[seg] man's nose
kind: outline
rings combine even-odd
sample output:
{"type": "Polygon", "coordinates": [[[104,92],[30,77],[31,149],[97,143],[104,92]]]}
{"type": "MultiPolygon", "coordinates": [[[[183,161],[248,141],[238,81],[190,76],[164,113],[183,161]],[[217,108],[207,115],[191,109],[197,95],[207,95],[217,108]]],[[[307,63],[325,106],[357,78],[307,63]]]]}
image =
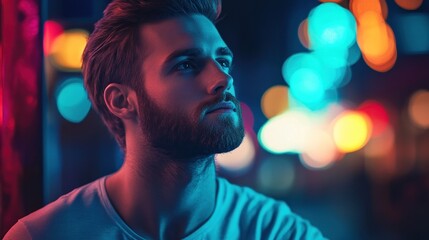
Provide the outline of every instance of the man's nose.
{"type": "Polygon", "coordinates": [[[232,77],[229,73],[229,69],[227,68],[222,67],[216,60],[212,60],[207,62],[207,71],[208,75],[206,76],[207,78],[208,83],[207,88],[207,92],[211,95],[215,95],[225,91],[232,91],[233,82],[233,78],[232,77]]]}

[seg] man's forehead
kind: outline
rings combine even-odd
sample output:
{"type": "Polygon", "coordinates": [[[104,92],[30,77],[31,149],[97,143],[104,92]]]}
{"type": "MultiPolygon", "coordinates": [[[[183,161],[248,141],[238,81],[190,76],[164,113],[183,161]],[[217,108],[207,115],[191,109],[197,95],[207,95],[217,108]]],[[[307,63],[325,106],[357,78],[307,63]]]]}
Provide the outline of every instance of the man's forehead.
{"type": "Polygon", "coordinates": [[[148,54],[155,51],[162,51],[167,54],[180,49],[195,48],[199,48],[205,50],[207,49],[215,51],[219,48],[227,48],[227,47],[213,23],[208,19],[201,15],[193,15],[189,16],[184,16],[171,18],[158,22],[143,25],[140,29],[140,37],[143,45],[148,54]]]}

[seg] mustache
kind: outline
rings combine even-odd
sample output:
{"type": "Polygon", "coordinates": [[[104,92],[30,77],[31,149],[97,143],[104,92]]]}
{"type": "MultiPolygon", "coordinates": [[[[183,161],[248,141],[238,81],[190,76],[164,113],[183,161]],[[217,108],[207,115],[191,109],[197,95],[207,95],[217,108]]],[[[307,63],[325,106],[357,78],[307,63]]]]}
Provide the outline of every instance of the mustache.
{"type": "Polygon", "coordinates": [[[232,102],[237,110],[237,111],[241,111],[240,102],[237,98],[230,93],[228,92],[225,93],[217,96],[215,98],[201,104],[199,108],[200,112],[211,108],[216,105],[222,102],[232,102]]]}

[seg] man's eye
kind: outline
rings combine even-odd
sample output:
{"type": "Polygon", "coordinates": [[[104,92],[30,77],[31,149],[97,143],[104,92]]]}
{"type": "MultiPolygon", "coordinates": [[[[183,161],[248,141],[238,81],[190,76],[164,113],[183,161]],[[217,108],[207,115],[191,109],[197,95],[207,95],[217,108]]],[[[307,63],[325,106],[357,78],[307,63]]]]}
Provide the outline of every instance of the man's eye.
{"type": "Polygon", "coordinates": [[[186,62],[182,62],[176,65],[174,69],[177,71],[193,70],[196,69],[195,63],[194,65],[193,63],[189,61],[184,61],[186,62]]]}
{"type": "Polygon", "coordinates": [[[231,68],[231,62],[229,60],[225,59],[219,59],[217,60],[220,65],[225,68],[231,68]]]}

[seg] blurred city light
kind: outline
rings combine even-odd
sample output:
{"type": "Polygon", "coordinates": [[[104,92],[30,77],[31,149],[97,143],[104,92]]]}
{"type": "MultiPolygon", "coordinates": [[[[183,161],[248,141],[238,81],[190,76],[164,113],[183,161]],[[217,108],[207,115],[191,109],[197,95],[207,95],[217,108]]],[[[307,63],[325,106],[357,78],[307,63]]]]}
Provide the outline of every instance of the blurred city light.
{"type": "Polygon", "coordinates": [[[374,100],[367,100],[358,107],[358,110],[366,114],[370,118],[372,125],[372,136],[376,136],[382,133],[386,128],[389,124],[389,117],[386,108],[380,103],[374,100]]]}
{"type": "Polygon", "coordinates": [[[342,0],[318,0],[321,2],[327,2],[340,3],[344,1],[342,0]]]}
{"type": "Polygon", "coordinates": [[[84,87],[82,78],[69,78],[62,83],[57,90],[56,102],[59,113],[67,120],[74,123],[78,123],[82,121],[87,115],[90,109],[91,105],[84,87]]]}
{"type": "Polygon", "coordinates": [[[309,49],[311,44],[310,45],[308,31],[308,19],[304,19],[300,24],[298,28],[298,37],[301,43],[305,48],[309,49]]]}
{"type": "Polygon", "coordinates": [[[302,111],[294,109],[295,110],[289,110],[284,113],[270,119],[260,128],[258,135],[258,139],[262,147],[269,152],[276,154],[280,154],[289,152],[294,153],[298,153],[302,151],[306,141],[308,141],[307,137],[311,128],[311,123],[309,117],[302,111]]]}
{"type": "Polygon", "coordinates": [[[391,153],[394,149],[395,141],[395,134],[391,126],[389,125],[387,126],[386,126],[383,132],[382,132],[378,135],[371,138],[368,142],[364,149],[364,151],[365,157],[371,159],[378,158],[386,156],[391,153]]]}
{"type": "Polygon", "coordinates": [[[51,54],[54,41],[54,40],[64,32],[63,28],[61,24],[55,21],[51,20],[47,20],[44,24],[43,43],[44,56],[49,56],[47,55],[51,54]]]}
{"type": "Polygon", "coordinates": [[[422,54],[429,53],[429,14],[415,13],[410,13],[410,14],[398,16],[396,17],[396,21],[395,29],[397,34],[398,42],[399,47],[402,52],[412,54],[422,54]]]}
{"type": "Polygon", "coordinates": [[[347,153],[356,151],[362,148],[367,142],[371,134],[371,123],[369,117],[365,114],[360,112],[354,111],[346,111],[341,114],[334,120],[333,125],[333,135],[334,141],[338,149],[342,152],[347,153]]]}
{"type": "Polygon", "coordinates": [[[349,49],[348,57],[347,60],[349,65],[353,65],[358,62],[358,61],[361,57],[361,52],[359,47],[357,43],[354,43],[349,49]]]}
{"type": "Polygon", "coordinates": [[[350,10],[353,14],[359,23],[360,20],[361,22],[362,15],[368,12],[373,12],[378,15],[380,15],[383,19],[383,20],[387,19],[388,12],[388,8],[385,0],[350,0],[349,7],[350,10]]]}
{"type": "Polygon", "coordinates": [[[332,138],[326,131],[320,128],[316,128],[311,131],[312,135],[311,141],[308,141],[305,146],[303,153],[300,154],[300,160],[304,166],[310,169],[324,169],[331,165],[336,160],[338,160],[339,155],[340,155],[332,138]]]}
{"type": "Polygon", "coordinates": [[[63,33],[56,38],[55,39],[53,44],[51,53],[53,60],[54,65],[62,70],[67,71],[80,71],[82,62],[81,63],[82,54],[87,42],[88,34],[85,30],[77,29],[72,30],[68,30],[63,33]]]}
{"type": "Polygon", "coordinates": [[[268,90],[266,90],[261,99],[261,107],[262,111],[264,114],[268,119],[275,116],[280,114],[287,110],[289,104],[288,95],[288,88],[285,86],[281,85],[271,86],[268,90]]]}
{"type": "Polygon", "coordinates": [[[254,120],[254,115],[251,108],[245,103],[244,102],[240,102],[240,105],[242,113],[243,124],[245,129],[250,131],[251,129],[253,132],[254,120]]]}
{"type": "Polygon", "coordinates": [[[319,74],[312,69],[308,68],[302,68],[293,73],[289,81],[291,92],[294,97],[304,103],[310,104],[320,102],[324,97],[324,88],[322,80],[319,74]]]}
{"type": "Polygon", "coordinates": [[[424,0],[395,0],[398,6],[402,7],[403,9],[410,10],[415,10],[419,8],[422,5],[423,1],[424,0]]]}
{"type": "Polygon", "coordinates": [[[385,1],[375,0],[352,0],[350,3],[350,9],[356,18],[358,23],[357,34],[357,40],[364,59],[368,66],[377,71],[381,72],[385,72],[391,69],[394,65],[396,61],[397,55],[396,43],[395,36],[390,26],[384,21],[387,17],[387,6],[385,1]]]}
{"type": "Polygon", "coordinates": [[[429,91],[425,90],[419,90],[412,95],[410,99],[408,109],[409,115],[413,123],[417,126],[423,128],[429,128],[429,91]]]}
{"type": "Polygon", "coordinates": [[[310,42],[310,48],[315,50],[323,48],[334,49],[346,49],[353,45],[356,39],[356,23],[352,14],[346,9],[334,3],[323,3],[312,10],[309,15],[308,22],[308,27],[310,42]]]}
{"type": "Polygon", "coordinates": [[[243,140],[239,147],[229,152],[221,154],[217,154],[215,159],[217,164],[224,169],[231,172],[235,173],[235,174],[244,172],[246,170],[251,166],[254,160],[256,151],[254,143],[250,135],[246,132],[243,140]]]}

